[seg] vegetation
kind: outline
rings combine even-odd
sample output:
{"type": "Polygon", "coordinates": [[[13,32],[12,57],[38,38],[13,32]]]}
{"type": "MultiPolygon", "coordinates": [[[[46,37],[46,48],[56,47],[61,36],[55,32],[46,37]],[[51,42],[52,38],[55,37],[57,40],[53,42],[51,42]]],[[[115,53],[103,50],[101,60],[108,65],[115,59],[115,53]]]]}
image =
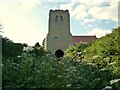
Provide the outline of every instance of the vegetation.
{"type": "Polygon", "coordinates": [[[16,56],[20,55],[23,51],[23,45],[20,43],[13,43],[12,41],[5,37],[6,38],[2,38],[2,55],[4,59],[7,58],[5,59],[12,58],[10,59],[14,58],[15,60],[16,56]]]}
{"type": "Polygon", "coordinates": [[[80,42],[74,46],[70,47],[66,50],[66,55],[68,55],[60,60],[59,60],[55,57],[43,49],[44,48],[38,44],[40,43],[36,43],[35,46],[31,47],[26,45],[27,44],[22,44],[14,43],[7,38],[3,38],[3,61],[2,59],[3,64],[2,69],[3,67],[3,89],[20,88],[27,88],[31,89],[38,88],[89,88],[101,89],[107,86],[111,86],[115,89],[120,89],[120,62],[118,58],[120,51],[118,51],[118,31],[120,28],[116,28],[118,29],[114,29],[112,33],[95,41],[96,42],[88,43],[90,44],[80,42]]]}
{"type": "MultiPolygon", "coordinates": [[[[110,79],[109,77],[110,81],[112,79],[120,78],[120,65],[119,56],[120,52],[118,48],[119,47],[118,34],[118,33],[120,29],[119,27],[117,28],[112,30],[112,33],[105,36],[99,39],[98,39],[94,42],[88,43],[90,44],[82,43],[82,42],[72,47],[69,47],[66,51],[68,59],[69,58],[73,58],[71,59],[76,60],[84,63],[88,65],[92,66],[100,71],[110,72],[108,73],[111,74],[110,79]]],[[[120,83],[119,81],[119,85],[120,86],[120,83]]],[[[120,89],[120,87],[119,86],[119,89],[120,89]]]]}

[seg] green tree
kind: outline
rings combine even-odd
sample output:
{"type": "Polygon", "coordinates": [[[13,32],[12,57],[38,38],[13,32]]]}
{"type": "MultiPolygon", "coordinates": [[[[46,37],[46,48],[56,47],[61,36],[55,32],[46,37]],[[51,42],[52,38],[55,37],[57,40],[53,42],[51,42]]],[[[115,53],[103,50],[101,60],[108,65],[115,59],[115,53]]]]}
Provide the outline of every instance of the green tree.
{"type": "Polygon", "coordinates": [[[45,42],[46,38],[44,38],[42,44],[43,48],[45,48],[45,42]]]}
{"type": "Polygon", "coordinates": [[[23,50],[23,44],[19,43],[15,43],[10,40],[9,39],[5,37],[6,38],[2,38],[2,52],[3,58],[16,58],[17,56],[22,54],[23,50]]]}

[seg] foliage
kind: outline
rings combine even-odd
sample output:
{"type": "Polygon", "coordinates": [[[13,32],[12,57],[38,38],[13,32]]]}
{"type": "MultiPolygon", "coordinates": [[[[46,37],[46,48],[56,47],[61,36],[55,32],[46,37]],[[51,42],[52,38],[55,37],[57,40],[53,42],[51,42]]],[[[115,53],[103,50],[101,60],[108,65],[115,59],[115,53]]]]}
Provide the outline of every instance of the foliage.
{"type": "Polygon", "coordinates": [[[45,49],[45,44],[46,38],[44,38],[42,44],[42,45],[45,49]]]}
{"type": "Polygon", "coordinates": [[[2,50],[3,58],[12,59],[16,60],[18,55],[19,57],[23,52],[23,51],[30,54],[34,56],[34,55],[38,56],[42,56],[42,55],[47,53],[47,51],[45,51],[43,47],[39,45],[38,41],[35,45],[36,46],[31,46],[31,47],[24,43],[24,44],[19,43],[15,43],[10,40],[9,39],[5,37],[6,38],[2,38],[2,50]],[[33,48],[33,50],[29,50],[32,48],[33,48]]]}
{"type": "Polygon", "coordinates": [[[66,50],[66,54],[68,58],[71,58],[75,60],[77,59],[78,60],[82,60],[84,57],[84,53],[86,52],[85,48],[89,45],[87,43],[81,42],[76,44],[75,45],[70,47],[66,50]]]}
{"type": "Polygon", "coordinates": [[[12,41],[5,37],[6,38],[2,38],[2,52],[3,58],[16,58],[19,54],[20,56],[23,51],[23,44],[19,43],[13,43],[12,41]]]}
{"type": "Polygon", "coordinates": [[[28,46],[24,43],[23,48],[20,47],[23,45],[19,46],[15,46],[17,45],[8,39],[3,40],[3,64],[2,66],[3,70],[2,76],[3,74],[3,89],[24,88],[34,89],[37,88],[84,88],[88,89],[92,88],[97,89],[101,89],[105,87],[106,86],[112,86],[114,90],[115,89],[120,89],[120,82],[119,77],[120,79],[120,74],[119,70],[120,62],[118,58],[120,51],[118,51],[118,37],[117,33],[119,28],[115,29],[114,29],[112,33],[93,42],[88,44],[80,42],[81,43],[74,45],[76,46],[69,47],[66,52],[67,57],[58,60],[58,59],[44,50],[44,48],[37,43],[32,47],[28,46]],[[25,51],[22,51],[22,49],[25,49],[25,51]],[[13,47],[13,51],[12,50],[13,47]]]}
{"type": "MultiPolygon", "coordinates": [[[[105,36],[99,39],[98,39],[94,42],[89,43],[86,47],[81,48],[78,46],[74,46],[67,49],[67,57],[74,57],[73,60],[79,60],[83,62],[96,68],[101,71],[109,71],[111,74],[113,79],[120,78],[120,62],[118,58],[119,58],[120,50],[119,52],[118,46],[119,48],[118,43],[118,33],[120,29],[119,27],[117,28],[112,30],[112,33],[105,36]],[[78,55],[77,53],[79,53],[79,51],[82,52],[78,55]]],[[[81,47],[82,47],[83,44],[80,43],[81,47]]]]}
{"type": "Polygon", "coordinates": [[[118,46],[118,31],[120,28],[116,29],[113,29],[113,32],[111,34],[107,35],[106,36],[101,38],[97,40],[93,43],[91,43],[89,47],[86,48],[86,53],[84,57],[84,61],[88,63],[93,63],[95,64],[97,68],[101,69],[105,68],[109,70],[112,74],[120,75],[119,62],[118,58],[120,51],[119,53],[118,46]]]}
{"type": "Polygon", "coordinates": [[[21,57],[18,58],[19,62],[20,63],[16,63],[12,62],[15,60],[8,60],[4,63],[3,64],[3,88],[102,88],[110,84],[109,81],[111,78],[111,74],[106,71],[99,71],[93,67],[90,66],[83,63],[73,61],[65,58],[60,61],[59,61],[54,57],[50,55],[40,57],[36,59],[34,58],[29,54],[23,53],[21,57]]]}
{"type": "Polygon", "coordinates": [[[35,53],[36,57],[39,57],[43,55],[49,53],[45,50],[44,50],[43,46],[42,46],[37,42],[33,48],[34,48],[34,55],[35,53]]]}

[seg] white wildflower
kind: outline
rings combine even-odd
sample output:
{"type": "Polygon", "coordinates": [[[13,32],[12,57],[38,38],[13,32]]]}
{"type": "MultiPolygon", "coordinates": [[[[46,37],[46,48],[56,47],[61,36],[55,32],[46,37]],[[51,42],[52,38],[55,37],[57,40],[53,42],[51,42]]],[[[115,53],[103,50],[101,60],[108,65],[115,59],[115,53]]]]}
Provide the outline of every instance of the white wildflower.
{"type": "Polygon", "coordinates": [[[105,69],[107,68],[103,68],[99,70],[104,71],[107,70],[105,69]]]}
{"type": "Polygon", "coordinates": [[[111,65],[118,63],[116,62],[113,62],[111,63],[108,64],[111,65]]]}
{"type": "Polygon", "coordinates": [[[21,56],[19,55],[16,57],[21,58],[21,56]]]}
{"type": "Polygon", "coordinates": [[[86,63],[89,65],[94,65],[94,63],[86,63]]]}
{"type": "Polygon", "coordinates": [[[106,86],[106,87],[101,90],[112,90],[112,87],[110,86],[106,86]]]}
{"type": "Polygon", "coordinates": [[[83,53],[81,52],[76,53],[79,54],[79,55],[83,53]]]}
{"type": "Polygon", "coordinates": [[[72,86],[70,85],[72,84],[69,84],[65,86],[69,87],[72,86]]]}
{"type": "Polygon", "coordinates": [[[63,76],[59,75],[58,75],[59,78],[63,76]]]}
{"type": "Polygon", "coordinates": [[[85,53],[86,51],[87,50],[82,51],[85,53]]]}
{"type": "Polygon", "coordinates": [[[46,54],[46,56],[50,56],[52,54],[46,54]]]}
{"type": "Polygon", "coordinates": [[[29,46],[28,47],[24,47],[23,50],[24,51],[33,51],[35,49],[33,47],[29,46]]]}
{"type": "Polygon", "coordinates": [[[120,81],[120,77],[119,79],[115,79],[110,81],[111,85],[112,84],[116,83],[120,81]]]}
{"type": "Polygon", "coordinates": [[[37,70],[38,74],[40,71],[41,70],[37,70]]]}
{"type": "Polygon", "coordinates": [[[100,56],[96,55],[91,58],[95,59],[99,57],[100,56]]]}

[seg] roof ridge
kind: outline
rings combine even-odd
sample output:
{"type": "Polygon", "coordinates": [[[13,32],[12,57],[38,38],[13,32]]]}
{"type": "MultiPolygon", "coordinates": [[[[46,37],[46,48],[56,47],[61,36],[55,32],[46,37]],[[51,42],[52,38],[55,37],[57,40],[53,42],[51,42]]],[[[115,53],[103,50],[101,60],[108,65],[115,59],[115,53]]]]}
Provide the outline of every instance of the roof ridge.
{"type": "Polygon", "coordinates": [[[80,37],[87,36],[85,37],[92,36],[96,37],[96,35],[83,35],[79,36],[75,35],[72,37],[80,37]]]}

